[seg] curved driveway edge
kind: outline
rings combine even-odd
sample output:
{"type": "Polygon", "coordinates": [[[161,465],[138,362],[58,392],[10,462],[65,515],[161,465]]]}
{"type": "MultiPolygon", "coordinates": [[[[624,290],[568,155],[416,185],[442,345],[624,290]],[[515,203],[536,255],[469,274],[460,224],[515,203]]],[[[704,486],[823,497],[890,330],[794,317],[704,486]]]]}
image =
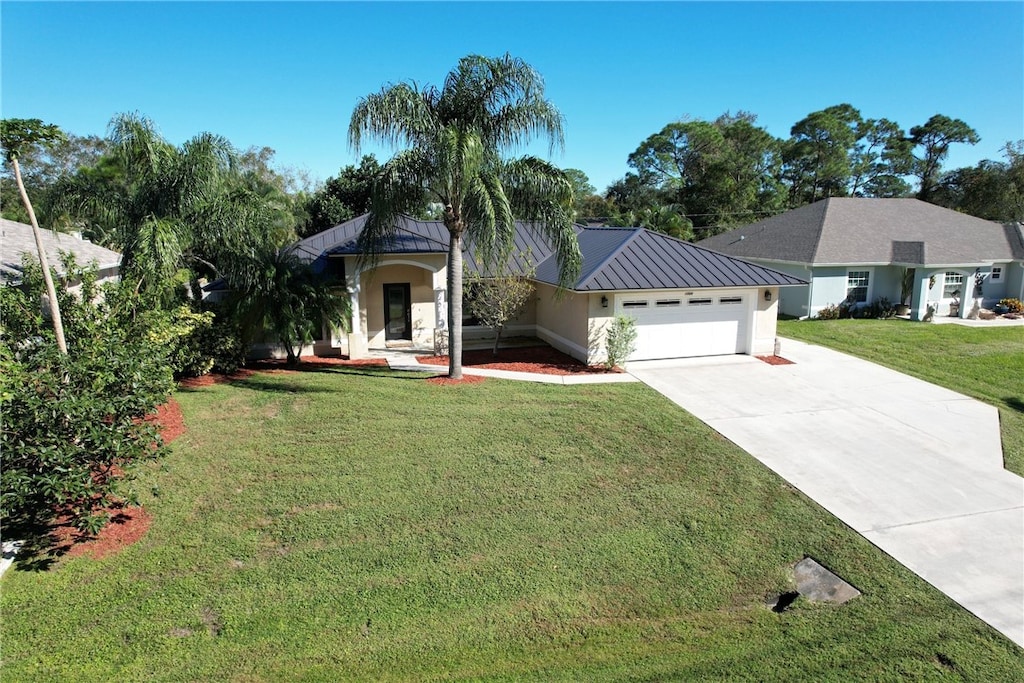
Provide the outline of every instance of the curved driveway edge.
{"type": "Polygon", "coordinates": [[[1024,479],[1003,469],[997,410],[992,406],[869,362],[831,350],[786,339],[781,353],[795,364],[774,367],[748,356],[629,363],[629,372],[730,439],[884,551],[1015,642],[1024,647],[1024,479]]]}

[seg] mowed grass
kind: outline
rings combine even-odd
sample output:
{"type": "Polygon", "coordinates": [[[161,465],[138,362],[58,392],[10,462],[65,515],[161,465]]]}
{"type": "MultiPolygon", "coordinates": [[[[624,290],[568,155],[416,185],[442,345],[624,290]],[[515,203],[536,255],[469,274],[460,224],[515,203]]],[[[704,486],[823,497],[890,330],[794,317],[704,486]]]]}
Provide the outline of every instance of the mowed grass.
{"type": "Polygon", "coordinates": [[[989,403],[999,409],[1005,467],[1024,477],[1024,327],[969,327],[953,324],[925,324],[901,320],[843,320],[829,321],[808,320],[804,321],[780,321],[777,329],[780,335],[828,347],[878,363],[989,403]]]}
{"type": "Polygon", "coordinates": [[[444,387],[384,370],[340,370],[256,376],[236,383],[177,393],[190,431],[144,473],[138,486],[156,521],[142,541],[113,557],[62,559],[47,572],[9,571],[2,582],[3,680],[310,681],[363,680],[793,680],[1024,680],[1023,651],[862,539],[723,438],[643,385],[551,386],[488,380],[482,384],[444,387]],[[790,588],[788,567],[809,554],[865,592],[844,607],[797,601],[791,610],[774,614],[764,600],[790,588]]]}

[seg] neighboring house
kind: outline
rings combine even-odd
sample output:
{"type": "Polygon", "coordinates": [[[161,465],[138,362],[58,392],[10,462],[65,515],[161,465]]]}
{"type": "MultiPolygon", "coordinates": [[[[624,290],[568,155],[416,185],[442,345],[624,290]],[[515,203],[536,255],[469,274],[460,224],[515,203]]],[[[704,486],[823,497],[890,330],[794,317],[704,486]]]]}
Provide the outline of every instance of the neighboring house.
{"type": "MultiPolygon", "coordinates": [[[[73,254],[79,266],[95,265],[98,270],[98,282],[114,281],[118,280],[121,261],[121,254],[92,243],[82,238],[79,234],[58,233],[42,228],[41,237],[49,265],[59,273],[63,272],[61,253],[69,253],[73,254]]],[[[38,263],[38,252],[31,225],[0,218],[0,280],[5,283],[19,283],[23,275],[23,257],[26,253],[29,258],[38,263]]]]}
{"type": "Polygon", "coordinates": [[[967,316],[975,300],[988,308],[1003,298],[1024,298],[1024,235],[1019,224],[1003,225],[912,199],[830,198],[703,240],[699,245],[783,271],[810,282],[807,286],[785,289],[781,294],[781,313],[799,317],[813,317],[828,304],[868,304],[884,296],[893,304],[909,304],[912,319],[922,319],[931,305],[939,315],[967,316]],[[904,301],[902,282],[905,275],[910,288],[904,301]]]}
{"type": "MultiPolygon", "coordinates": [[[[775,341],[777,305],[780,288],[806,284],[802,279],[639,228],[577,228],[583,263],[580,277],[570,290],[558,290],[558,266],[549,246],[535,237],[527,224],[516,223],[515,255],[509,267],[525,273],[532,265],[536,294],[520,317],[508,329],[511,334],[535,336],[583,362],[594,363],[604,360],[604,327],[617,313],[635,317],[638,331],[637,348],[630,360],[669,358],[725,354],[772,354],[775,341]]],[[[447,331],[446,268],[449,234],[442,222],[402,218],[394,238],[374,265],[364,264],[356,243],[367,218],[362,216],[298,242],[292,249],[320,270],[345,278],[351,296],[354,318],[350,335],[328,330],[313,349],[318,354],[340,353],[358,358],[369,349],[405,344],[432,349],[447,331]]],[[[487,329],[464,327],[464,339],[487,334],[487,329]]],[[[470,268],[476,268],[472,250],[465,259],[470,268]]]]}

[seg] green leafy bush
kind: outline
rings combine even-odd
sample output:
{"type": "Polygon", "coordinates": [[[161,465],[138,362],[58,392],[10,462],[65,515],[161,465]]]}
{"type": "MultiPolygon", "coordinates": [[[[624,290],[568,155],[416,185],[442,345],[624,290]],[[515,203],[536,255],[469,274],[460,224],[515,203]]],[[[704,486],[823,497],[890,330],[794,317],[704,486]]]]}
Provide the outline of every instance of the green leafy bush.
{"type": "Polygon", "coordinates": [[[0,287],[0,394],[3,422],[0,432],[0,517],[5,527],[42,524],[60,513],[67,513],[80,528],[95,531],[105,523],[107,506],[132,499],[129,483],[132,463],[161,453],[159,434],[143,418],[165,401],[174,385],[165,347],[154,340],[146,307],[130,286],[96,286],[95,272],[76,269],[72,262],[69,276],[57,289],[68,343],[67,356],[57,350],[52,330],[41,314],[42,277],[38,267],[29,269],[22,287],[0,287]],[[82,281],[79,293],[68,291],[67,281],[82,281]]]}
{"type": "Polygon", "coordinates": [[[612,321],[607,331],[605,343],[607,355],[605,363],[608,368],[613,368],[622,363],[633,353],[636,347],[637,332],[634,318],[618,315],[612,321]]]}

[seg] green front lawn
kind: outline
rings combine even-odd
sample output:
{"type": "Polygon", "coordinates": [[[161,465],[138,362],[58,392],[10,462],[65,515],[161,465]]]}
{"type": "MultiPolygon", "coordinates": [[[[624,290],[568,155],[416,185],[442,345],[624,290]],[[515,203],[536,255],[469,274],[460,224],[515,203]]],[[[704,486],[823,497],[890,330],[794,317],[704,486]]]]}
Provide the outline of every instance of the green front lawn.
{"type": "Polygon", "coordinates": [[[779,321],[778,330],[780,335],[828,347],[878,363],[990,403],[999,409],[1005,465],[1007,469],[1024,477],[1024,327],[968,327],[954,324],[932,325],[901,320],[779,321]]]}
{"type": "Polygon", "coordinates": [[[190,431],[140,479],[141,498],[156,520],[143,540],[114,557],[63,559],[46,572],[9,571],[2,583],[4,681],[41,680],[545,680],[1024,680],[1022,651],[830,516],[730,442],[643,385],[552,386],[489,380],[481,384],[445,387],[383,369],[352,369],[256,376],[237,383],[178,393],[190,431]],[[788,589],[787,567],[809,554],[861,589],[864,595],[841,607],[797,601],[791,610],[773,614],[764,600],[788,589]]]}

